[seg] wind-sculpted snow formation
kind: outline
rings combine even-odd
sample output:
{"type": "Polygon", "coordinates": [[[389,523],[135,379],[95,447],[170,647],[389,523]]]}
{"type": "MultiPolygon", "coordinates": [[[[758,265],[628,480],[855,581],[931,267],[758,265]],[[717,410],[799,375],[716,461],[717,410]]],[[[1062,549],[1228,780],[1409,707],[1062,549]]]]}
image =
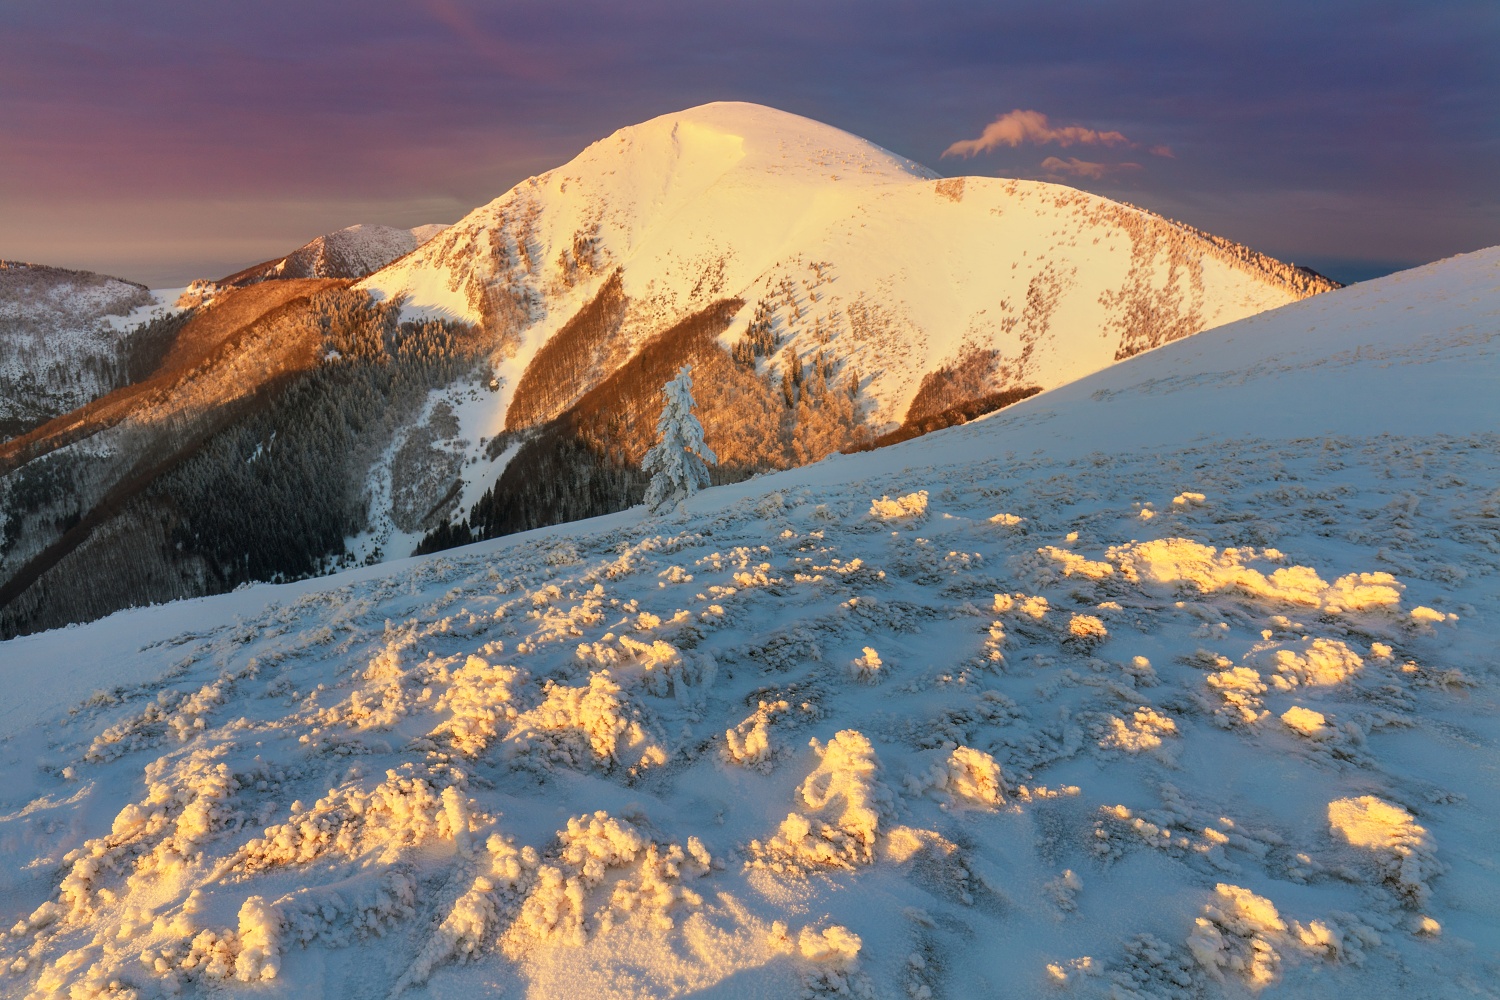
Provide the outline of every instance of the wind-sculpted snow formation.
{"type": "Polygon", "coordinates": [[[1500,250],[1348,290],[1173,346],[985,420],[913,443],[701,493],[664,519],[633,511],[323,580],[152,609],[0,645],[3,902],[0,991],[16,996],[770,996],[941,997],[1476,996],[1491,991],[1500,939],[1492,835],[1499,821],[1494,625],[1500,612],[1500,447],[1493,396],[1464,391],[1497,378],[1500,250]]]}

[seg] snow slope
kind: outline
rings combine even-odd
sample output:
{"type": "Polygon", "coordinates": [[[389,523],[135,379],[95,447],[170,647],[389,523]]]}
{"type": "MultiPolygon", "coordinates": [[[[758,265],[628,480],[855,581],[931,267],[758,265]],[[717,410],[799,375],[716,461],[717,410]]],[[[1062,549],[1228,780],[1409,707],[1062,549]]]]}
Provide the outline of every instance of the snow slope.
{"type": "Polygon", "coordinates": [[[360,278],[409,253],[445,229],[442,225],[431,224],[408,229],[369,224],[358,224],[315,238],[285,257],[253,266],[219,281],[220,285],[237,285],[282,278],[360,278]]]}
{"type": "Polygon", "coordinates": [[[976,422],[909,443],[705,492],[663,519],[633,511],[322,579],[118,614],[98,623],[0,644],[2,989],[8,995],[953,997],[1494,996],[1500,941],[1493,831],[1500,826],[1500,683],[1492,651],[1500,606],[1500,403],[1500,247],[1318,297],[1172,344],[976,422]]]}
{"type": "MultiPolygon", "coordinates": [[[[1004,384],[1054,386],[1102,368],[1124,355],[1332,288],[1324,279],[1127,206],[1058,185],[977,177],[947,179],[836,128],[766,107],[718,102],[625,128],[589,147],[570,163],[527,181],[467,216],[412,255],[366,278],[361,287],[406,298],[408,312],[486,323],[497,339],[497,371],[513,387],[536,351],[619,267],[630,304],[621,360],[645,339],[715,299],[739,297],[746,303],[724,342],[740,339],[763,304],[783,342],[778,360],[828,351],[860,374],[878,426],[901,422],[925,374],[976,349],[1001,351],[1004,384]]],[[[496,432],[511,395],[504,392],[489,428],[474,428],[473,438],[496,432]]]]}

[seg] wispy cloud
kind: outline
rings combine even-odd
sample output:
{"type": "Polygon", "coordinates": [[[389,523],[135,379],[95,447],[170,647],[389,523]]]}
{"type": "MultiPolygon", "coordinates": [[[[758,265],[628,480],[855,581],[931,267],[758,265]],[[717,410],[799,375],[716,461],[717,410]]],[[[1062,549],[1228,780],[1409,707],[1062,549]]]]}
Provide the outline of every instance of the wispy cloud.
{"type": "Polygon", "coordinates": [[[1050,156],[1041,162],[1041,169],[1051,175],[1067,175],[1098,180],[1115,173],[1141,169],[1141,165],[1133,162],[1113,163],[1104,163],[1084,161],[1074,157],[1063,159],[1054,156],[1050,156]]]}
{"type": "Polygon", "coordinates": [[[423,4],[431,16],[446,27],[475,53],[483,59],[514,77],[532,81],[543,81],[555,75],[546,65],[545,60],[483,27],[470,11],[454,0],[423,0],[423,4]]]}
{"type": "Polygon", "coordinates": [[[1087,145],[1128,146],[1135,145],[1119,131],[1100,131],[1079,126],[1052,127],[1046,114],[1032,110],[1017,109],[999,117],[987,126],[978,138],[958,141],[949,146],[942,155],[968,157],[1003,146],[1016,147],[1025,143],[1038,144],[1053,143],[1065,147],[1077,144],[1087,145]]]}
{"type": "MultiPolygon", "coordinates": [[[[966,158],[1004,146],[1017,147],[1026,144],[1042,145],[1054,144],[1064,147],[1076,145],[1090,145],[1111,147],[1122,146],[1134,149],[1147,148],[1116,130],[1102,131],[1076,125],[1053,127],[1046,114],[1033,110],[1016,109],[997,118],[985,128],[978,138],[954,142],[943,152],[942,157],[961,156],[966,158]]],[[[1166,145],[1153,145],[1146,150],[1152,155],[1175,159],[1173,151],[1166,145]]],[[[1050,157],[1048,162],[1062,163],[1083,161],[1065,161],[1050,157]]]]}

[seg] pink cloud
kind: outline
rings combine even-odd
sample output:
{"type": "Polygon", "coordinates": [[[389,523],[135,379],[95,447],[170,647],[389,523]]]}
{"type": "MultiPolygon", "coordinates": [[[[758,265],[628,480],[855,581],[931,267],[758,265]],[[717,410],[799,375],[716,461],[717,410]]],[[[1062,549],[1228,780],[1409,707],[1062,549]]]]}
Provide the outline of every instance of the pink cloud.
{"type": "Polygon", "coordinates": [[[1072,157],[1065,160],[1054,156],[1049,156],[1042,162],[1041,167],[1047,174],[1060,175],[1068,175],[1098,180],[1110,174],[1128,170],[1141,170],[1140,164],[1129,162],[1110,164],[1085,161],[1072,157]]]}
{"type": "Polygon", "coordinates": [[[1134,144],[1118,131],[1099,131],[1079,126],[1053,127],[1045,114],[1036,111],[1016,109],[999,117],[987,126],[977,139],[958,141],[949,146],[942,155],[946,157],[955,155],[968,157],[1004,146],[1016,147],[1026,143],[1040,144],[1055,143],[1064,147],[1076,144],[1113,146],[1134,144]]]}

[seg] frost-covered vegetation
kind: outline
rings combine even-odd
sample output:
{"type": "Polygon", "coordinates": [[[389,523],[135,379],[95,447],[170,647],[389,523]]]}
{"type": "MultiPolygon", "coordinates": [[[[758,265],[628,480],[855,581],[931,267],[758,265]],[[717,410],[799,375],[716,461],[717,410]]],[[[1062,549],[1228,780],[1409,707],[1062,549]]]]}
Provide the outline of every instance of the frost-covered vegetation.
{"type": "Polygon", "coordinates": [[[1001,417],[924,440],[699,494],[669,523],[627,513],[284,589],[258,588],[0,645],[15,710],[0,709],[9,786],[0,821],[11,923],[0,943],[5,990],[38,995],[450,995],[499,990],[535,997],[708,995],[962,997],[1002,993],[1091,997],[1484,995],[1500,936],[1490,842],[1500,806],[1492,781],[1500,547],[1495,534],[1500,438],[1481,427],[1490,401],[1453,402],[1453,377],[1494,374],[1496,338],[1467,322],[1500,256],[1494,254],[1361,288],[1341,315],[1334,302],[1186,352],[1167,351],[1001,417]],[[1090,453],[1075,436],[1127,411],[1143,444],[1090,453]],[[1260,428],[1240,418],[1315,387],[1322,409],[1260,428]],[[1350,407],[1397,374],[1411,395],[1371,418],[1350,407]],[[1229,353],[1250,342],[1262,360],[1235,359],[1241,383],[1219,382],[1229,353]],[[1301,338],[1314,317],[1328,338],[1315,355],[1301,338]],[[59,663],[45,682],[29,680],[26,662],[59,663]]]}
{"type": "Polygon", "coordinates": [[[644,454],[641,469],[652,476],[644,499],[648,509],[658,511],[683,500],[711,484],[707,464],[717,464],[716,456],[703,441],[703,429],[693,410],[691,365],[685,365],[674,379],[663,387],[663,408],[657,424],[658,441],[644,454]]]}
{"type": "MultiPolygon", "coordinates": [[[[368,992],[381,977],[416,995],[519,980],[538,996],[583,989],[663,995],[735,976],[779,989],[892,997],[907,978],[934,996],[970,996],[985,983],[1033,991],[1054,977],[1084,991],[1162,996],[1284,986],[1293,996],[1377,982],[1399,963],[1419,978],[1446,975],[1480,927],[1464,915],[1452,944],[1446,837],[1468,807],[1428,763],[1414,770],[1386,749],[1438,741],[1491,673],[1458,639],[1485,613],[1451,597],[1451,542],[1407,548],[1408,575],[1368,571],[1381,557],[1358,537],[1419,474],[1482,482],[1500,471],[1497,444],[1478,438],[1391,455],[1391,440],[1343,441],[1337,473],[1296,445],[1244,442],[1235,452],[1184,450],[1161,472],[1150,455],[1102,462],[990,461],[945,471],[941,487],[918,468],[844,486],[795,487],[722,505],[661,536],[626,522],[429,560],[411,571],[338,584],[134,654],[170,669],[141,683],[111,684],[58,720],[32,805],[5,820],[30,872],[17,886],[31,901],[0,945],[12,990],[195,994],[274,982],[302,992],[309,948],[368,992]],[[1321,507],[1275,491],[1276,481],[1316,484],[1347,512],[1333,558],[1321,507]],[[1141,541],[1136,510],[1117,498],[1156,492],[1168,509],[1141,541]],[[1456,608],[1456,620],[1433,627],[1410,615],[1417,599],[1456,608]],[[62,821],[82,802],[113,803],[93,828],[62,821]],[[1278,545],[1220,551],[1198,540],[1228,537],[1278,545]],[[991,519],[999,504],[1028,514],[1022,530],[991,519]],[[1191,509],[1167,503],[1187,485],[1209,498],[1191,509]],[[1007,943],[966,955],[972,933],[1007,943]],[[1132,901],[1146,883],[1154,903],[1143,913],[1132,901]]],[[[1488,491],[1455,485],[1426,499],[1422,524],[1453,520],[1488,491]]],[[[1483,551],[1471,554],[1470,572],[1499,569],[1483,551]]]]}

